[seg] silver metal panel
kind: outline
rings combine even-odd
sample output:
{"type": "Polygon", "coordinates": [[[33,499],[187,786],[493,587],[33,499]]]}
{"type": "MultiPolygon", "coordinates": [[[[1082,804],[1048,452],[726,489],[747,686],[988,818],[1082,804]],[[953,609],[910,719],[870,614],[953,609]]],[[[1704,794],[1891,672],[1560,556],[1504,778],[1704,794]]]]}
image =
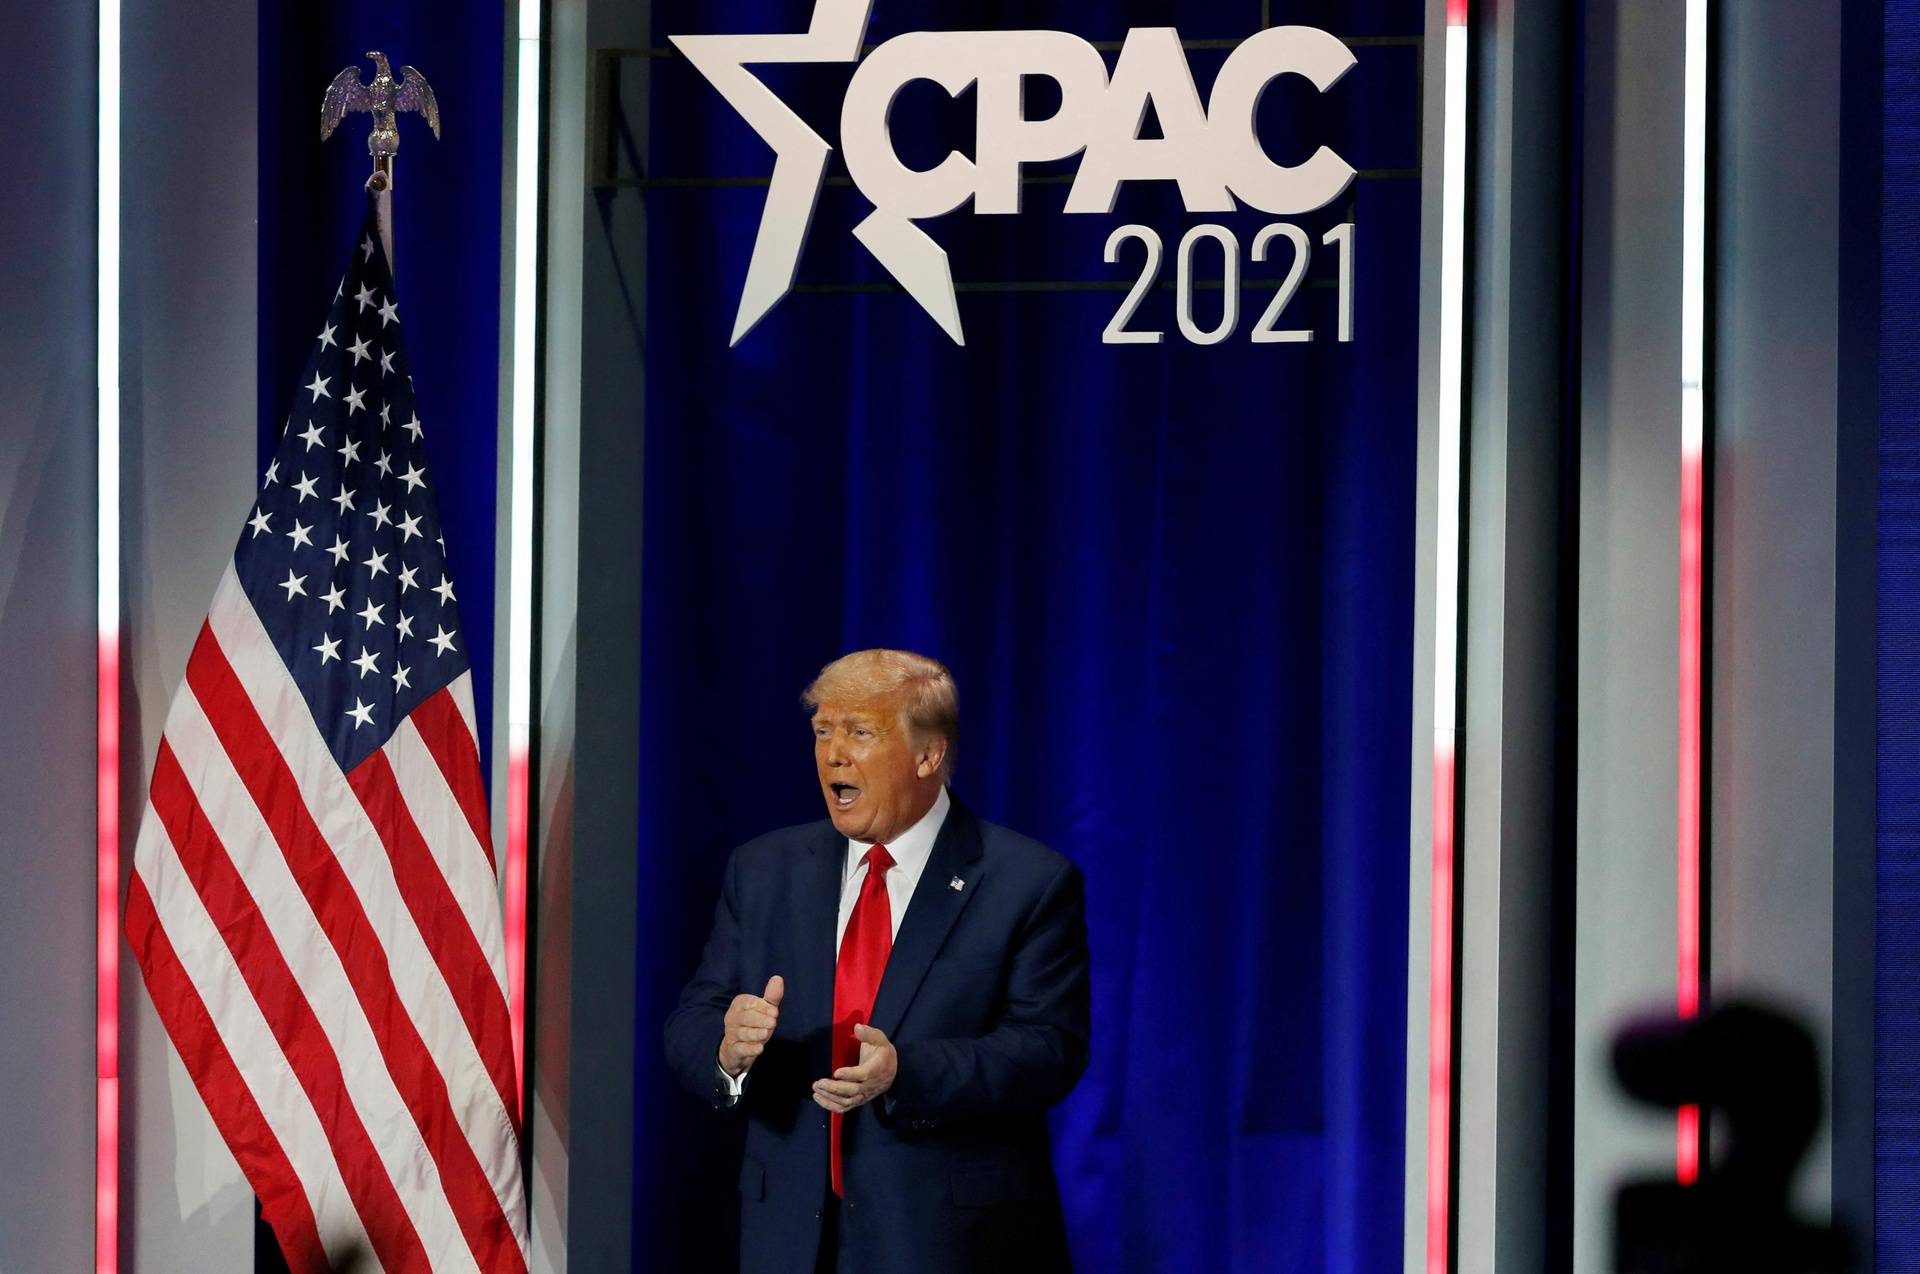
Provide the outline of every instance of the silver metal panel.
{"type": "MultiPolygon", "coordinates": [[[[128,6],[124,26],[122,405],[124,632],[122,862],[126,871],[165,715],[256,486],[257,255],[255,111],[232,106],[255,101],[259,57],[257,7],[251,0],[212,0],[186,21],[177,10],[128,6]]],[[[244,1270],[254,1259],[254,1199],[171,1045],[122,943],[122,1261],[125,1268],[148,1270],[244,1270]]]]}
{"type": "Polygon", "coordinates": [[[1581,407],[1576,924],[1574,1011],[1574,1268],[1594,1272],[1610,1269],[1611,1197],[1622,1176],[1673,1170],[1676,1141],[1673,1118],[1628,1104],[1614,1089],[1608,1062],[1609,1037],[1625,1015],[1674,1005],[1676,979],[1678,551],[1680,429],[1681,217],[1684,5],[1597,0],[1588,7],[1582,228],[1581,407]]]}
{"type": "MultiPolygon", "coordinates": [[[[1755,993],[1793,1008],[1810,1023],[1828,1055],[1833,1004],[1837,499],[1841,37],[1838,5],[1786,6],[1720,5],[1717,244],[1711,549],[1710,984],[1713,999],[1755,993]]],[[[1833,1144],[1824,1129],[1798,1181],[1797,1199],[1811,1213],[1829,1211],[1833,1144]]]]}

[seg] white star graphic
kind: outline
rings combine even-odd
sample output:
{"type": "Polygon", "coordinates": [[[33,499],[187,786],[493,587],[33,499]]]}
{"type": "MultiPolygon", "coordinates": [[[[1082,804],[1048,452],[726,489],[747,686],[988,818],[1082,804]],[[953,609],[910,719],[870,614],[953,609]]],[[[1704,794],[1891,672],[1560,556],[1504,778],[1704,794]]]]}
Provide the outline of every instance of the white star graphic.
{"type": "Polygon", "coordinates": [[[380,356],[380,360],[381,370],[383,375],[389,375],[393,373],[394,369],[392,363],[394,355],[392,351],[383,351],[380,356]]]}
{"type": "Polygon", "coordinates": [[[345,715],[353,718],[355,722],[355,729],[372,723],[372,706],[366,704],[356,697],[355,706],[347,711],[345,715]]]}
{"type": "Polygon", "coordinates": [[[389,511],[389,506],[383,502],[379,502],[369,515],[376,527],[388,526],[392,524],[389,511]]]}
{"type": "Polygon", "coordinates": [[[454,591],[449,578],[444,574],[440,584],[433,586],[432,590],[440,595],[443,605],[454,601],[454,591]]]}
{"type": "Polygon", "coordinates": [[[390,405],[383,401],[380,410],[380,418],[383,426],[390,426],[390,405]]]}
{"type": "Polygon", "coordinates": [[[405,541],[409,541],[420,534],[418,527],[420,515],[408,515],[401,520],[398,527],[402,534],[405,541]]]}
{"type": "Polygon", "coordinates": [[[314,422],[310,421],[308,430],[297,435],[306,441],[307,445],[306,450],[310,451],[316,446],[321,444],[323,437],[323,430],[314,422]]]}
{"type": "Polygon", "coordinates": [[[380,616],[385,606],[373,602],[369,599],[364,610],[358,613],[358,617],[362,618],[369,631],[376,625],[382,625],[386,622],[380,616]]]}
{"type": "Polygon", "coordinates": [[[375,299],[375,295],[370,287],[363,283],[362,289],[355,294],[355,299],[359,304],[359,312],[363,312],[372,305],[375,299]]]}
{"type": "Polygon", "coordinates": [[[329,378],[322,378],[317,371],[313,382],[305,386],[312,394],[312,401],[317,402],[318,398],[323,396],[332,397],[328,388],[329,378]]]}
{"type": "Polygon", "coordinates": [[[249,524],[253,529],[252,539],[269,530],[270,514],[257,508],[255,516],[249,520],[249,524]]]}
{"type": "Polygon", "coordinates": [[[327,593],[323,594],[321,599],[327,603],[329,614],[338,609],[343,609],[343,591],[338,584],[334,583],[327,593]]]}
{"type": "Polygon", "coordinates": [[[452,652],[454,642],[453,635],[436,624],[436,635],[428,640],[436,647],[436,652],[443,655],[452,652]]]}
{"type": "Polygon", "coordinates": [[[416,441],[422,436],[421,422],[415,412],[409,421],[405,423],[402,427],[408,431],[416,441]]]}
{"type": "Polygon", "coordinates": [[[324,327],[318,338],[321,347],[331,347],[338,348],[335,338],[336,326],[330,324],[324,327]]]}
{"type": "Polygon", "coordinates": [[[386,303],[381,306],[378,311],[381,317],[383,330],[390,322],[398,322],[397,305],[390,296],[386,303]]]}
{"type": "Polygon", "coordinates": [[[350,415],[357,411],[364,409],[364,397],[366,392],[364,389],[350,388],[345,400],[350,415]]]}
{"type": "Polygon", "coordinates": [[[373,242],[369,233],[363,240],[360,246],[363,253],[363,259],[369,262],[374,250],[373,242]]]}
{"type": "Polygon", "coordinates": [[[360,668],[362,678],[371,673],[377,673],[377,655],[363,646],[361,653],[356,659],[350,661],[360,668]]]}
{"type": "Polygon", "coordinates": [[[367,360],[370,356],[369,351],[369,342],[363,337],[354,341],[347,349],[353,355],[354,365],[357,366],[358,362],[367,360]]]}
{"type": "Polygon", "coordinates": [[[402,638],[412,637],[412,617],[408,614],[402,613],[397,617],[396,628],[396,635],[402,638]]]}
{"type": "Polygon", "coordinates": [[[297,595],[307,595],[304,585],[305,575],[296,576],[290,569],[286,581],[275,586],[285,589],[289,603],[297,595]]]}
{"type": "Polygon", "coordinates": [[[303,471],[300,481],[294,484],[294,489],[299,495],[299,502],[303,502],[308,498],[317,498],[317,492],[315,488],[316,479],[309,476],[303,471]]]}
{"type": "Polygon", "coordinates": [[[332,498],[332,502],[336,503],[342,513],[354,510],[353,498],[355,490],[347,488],[343,484],[338,495],[332,498]]]}
{"type": "Polygon", "coordinates": [[[334,556],[336,566],[347,560],[349,553],[348,544],[336,533],[335,543],[325,551],[334,556]]]}
{"type": "Polygon", "coordinates": [[[292,540],[294,548],[311,547],[310,534],[312,528],[299,522],[297,518],[294,526],[286,535],[292,540]]]}
{"type": "Polygon", "coordinates": [[[337,650],[340,643],[338,639],[334,639],[323,633],[320,644],[313,646],[312,649],[320,654],[323,668],[330,661],[339,658],[337,650]]]}
{"type": "Polygon", "coordinates": [[[410,668],[404,665],[399,665],[393,675],[394,689],[410,688],[409,678],[410,668]]]}
{"type": "Polygon", "coordinates": [[[402,594],[417,586],[415,577],[419,568],[415,566],[406,566],[400,571],[397,578],[402,594]]]}
{"type": "Polygon", "coordinates": [[[278,463],[277,458],[269,464],[270,465],[265,475],[263,485],[273,485],[278,481],[277,476],[277,471],[278,463]]]}
{"type": "Polygon", "coordinates": [[[389,453],[385,450],[381,450],[375,464],[382,476],[391,476],[391,461],[389,453]]]}
{"type": "Polygon", "coordinates": [[[371,579],[388,570],[385,564],[386,554],[375,552],[370,552],[370,557],[361,565],[369,567],[371,579]]]}
{"type": "Polygon", "coordinates": [[[424,484],[424,472],[410,462],[407,471],[400,476],[400,480],[406,484],[409,492],[417,489],[424,484]]]}
{"type": "Polygon", "coordinates": [[[359,462],[359,451],[360,443],[356,440],[349,437],[343,443],[342,447],[337,450],[343,459],[343,464],[359,462]]]}

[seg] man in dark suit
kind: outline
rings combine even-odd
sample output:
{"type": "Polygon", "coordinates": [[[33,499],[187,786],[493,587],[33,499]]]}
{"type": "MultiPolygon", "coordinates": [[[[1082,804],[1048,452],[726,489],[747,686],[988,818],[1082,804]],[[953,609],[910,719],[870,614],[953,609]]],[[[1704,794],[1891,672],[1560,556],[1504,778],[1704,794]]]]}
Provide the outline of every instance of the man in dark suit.
{"type": "Polygon", "coordinates": [[[748,1123],[740,1178],[742,1274],[927,1274],[1066,1270],[1070,1266],[1050,1154],[1045,1112],[1066,1096],[1087,1066],[1090,1007],[1082,872],[1039,843],[976,818],[946,790],[958,727],[956,688],[945,666],[907,651],[860,651],[831,663],[809,689],[818,776],[830,819],[763,835],[732,853],[703,959],[664,1027],[666,1057],[686,1089],[748,1123]]]}

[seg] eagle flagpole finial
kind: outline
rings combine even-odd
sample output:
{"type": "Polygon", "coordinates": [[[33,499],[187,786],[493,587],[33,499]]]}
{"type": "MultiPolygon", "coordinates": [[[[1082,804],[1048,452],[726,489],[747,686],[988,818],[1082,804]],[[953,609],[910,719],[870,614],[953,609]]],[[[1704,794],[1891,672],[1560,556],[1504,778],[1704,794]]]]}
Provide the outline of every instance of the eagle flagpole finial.
{"type": "Polygon", "coordinates": [[[357,67],[348,66],[336,75],[324,93],[321,115],[321,140],[327,140],[349,112],[366,111],[372,115],[373,126],[368,139],[368,149],[374,160],[374,171],[367,185],[375,191],[388,190],[392,183],[392,159],[398,148],[397,114],[412,111],[423,115],[437,139],[440,134],[439,112],[434,93],[424,76],[413,66],[403,66],[399,80],[395,79],[387,57],[380,51],[369,51],[365,56],[375,64],[372,83],[362,83],[357,67]]]}

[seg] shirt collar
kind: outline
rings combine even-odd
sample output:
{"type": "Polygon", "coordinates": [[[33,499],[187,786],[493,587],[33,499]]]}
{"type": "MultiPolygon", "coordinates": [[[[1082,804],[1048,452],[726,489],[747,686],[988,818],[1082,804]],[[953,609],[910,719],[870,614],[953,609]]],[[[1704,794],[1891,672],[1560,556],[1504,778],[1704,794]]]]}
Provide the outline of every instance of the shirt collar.
{"type": "MultiPolygon", "coordinates": [[[[892,841],[886,842],[886,847],[896,866],[906,869],[910,876],[918,873],[925,865],[951,808],[951,801],[944,784],[938,792],[935,802],[922,818],[892,841]]],[[[847,857],[845,871],[848,876],[858,867],[873,844],[849,839],[847,843],[847,857]]]]}

